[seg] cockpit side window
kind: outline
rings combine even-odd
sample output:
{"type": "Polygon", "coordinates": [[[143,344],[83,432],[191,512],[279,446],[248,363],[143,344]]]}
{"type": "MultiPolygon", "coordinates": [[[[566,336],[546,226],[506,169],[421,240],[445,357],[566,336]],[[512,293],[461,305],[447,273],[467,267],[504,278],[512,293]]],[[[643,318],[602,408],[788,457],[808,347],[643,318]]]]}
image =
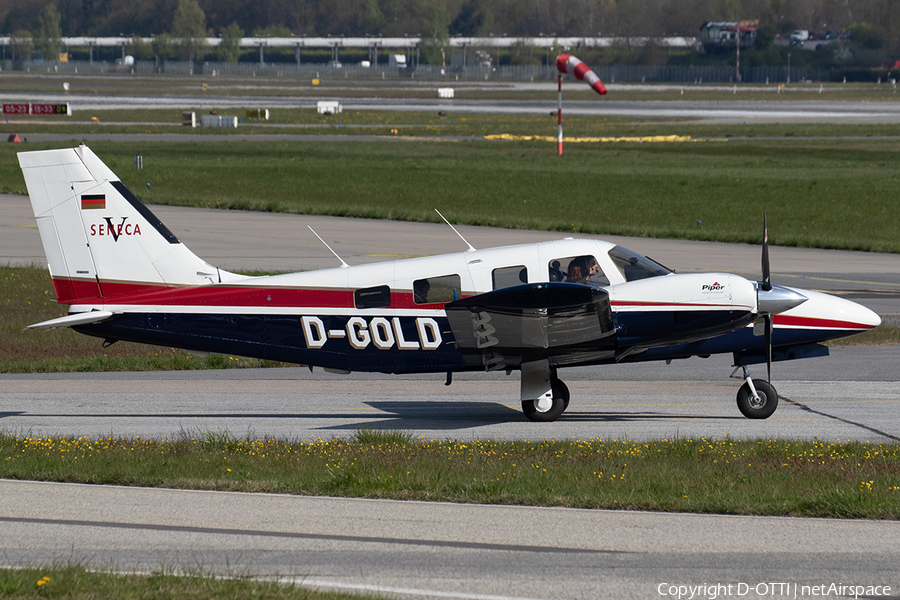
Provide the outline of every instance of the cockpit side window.
{"type": "Polygon", "coordinates": [[[528,283],[527,267],[521,265],[499,268],[492,270],[492,284],[494,290],[520,285],[528,283]]]}
{"type": "Polygon", "coordinates": [[[413,291],[414,301],[416,304],[443,303],[451,302],[461,298],[461,280],[459,275],[449,275],[417,280],[413,281],[413,291]]]}
{"type": "Polygon", "coordinates": [[[650,259],[626,248],[620,246],[616,246],[609,251],[609,255],[616,266],[621,272],[626,281],[632,281],[671,274],[670,270],[650,259]]]}
{"type": "Polygon", "coordinates": [[[549,281],[554,282],[569,282],[602,287],[610,285],[609,279],[607,278],[595,257],[590,255],[583,255],[570,257],[554,259],[549,263],[549,281]]]}

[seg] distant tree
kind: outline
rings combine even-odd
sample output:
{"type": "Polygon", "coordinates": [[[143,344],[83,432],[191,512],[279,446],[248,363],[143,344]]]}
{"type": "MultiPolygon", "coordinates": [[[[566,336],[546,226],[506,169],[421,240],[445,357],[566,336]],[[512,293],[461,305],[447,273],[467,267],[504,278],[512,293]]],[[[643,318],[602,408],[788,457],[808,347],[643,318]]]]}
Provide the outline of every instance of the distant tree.
{"type": "Polygon", "coordinates": [[[155,36],[152,42],[151,47],[154,55],[156,56],[157,60],[170,60],[176,57],[177,51],[175,44],[170,34],[163,33],[155,36]]]}
{"type": "Polygon", "coordinates": [[[763,25],[757,29],[757,32],[753,47],[757,50],[762,51],[766,50],[772,45],[777,33],[774,27],[770,25],[763,25]]]}
{"type": "Polygon", "coordinates": [[[58,5],[61,15],[61,28],[65,36],[75,36],[83,33],[81,28],[84,15],[82,0],[58,0],[58,5]]]}
{"type": "Polygon", "coordinates": [[[442,58],[442,49],[449,49],[449,37],[448,33],[450,22],[450,18],[446,3],[441,0],[432,0],[428,6],[429,10],[424,22],[424,30],[421,35],[420,57],[425,63],[434,65],[441,64],[442,58]]]}
{"type": "Polygon", "coordinates": [[[172,36],[178,40],[182,59],[191,61],[195,60],[206,45],[205,39],[207,35],[206,20],[205,14],[196,0],[179,0],[173,19],[172,36]]]}
{"type": "Polygon", "coordinates": [[[10,36],[10,44],[13,60],[27,60],[31,58],[34,50],[34,41],[31,32],[23,29],[19,29],[10,36]]]}
{"type": "Polygon", "coordinates": [[[60,25],[61,15],[55,3],[48,3],[45,8],[42,16],[40,20],[40,25],[37,36],[37,44],[45,60],[58,61],[59,55],[62,34],[60,25]]]}
{"type": "Polygon", "coordinates": [[[482,9],[479,5],[478,0],[470,0],[461,7],[461,8],[455,19],[450,23],[449,30],[450,35],[458,35],[468,37],[475,36],[482,26],[485,16],[482,9]]]}
{"type": "Polygon", "coordinates": [[[265,28],[256,28],[251,32],[251,37],[274,38],[288,38],[292,36],[292,32],[287,27],[276,25],[272,25],[265,28]]]}
{"type": "Polygon", "coordinates": [[[883,48],[884,44],[884,39],[875,26],[867,22],[857,22],[850,25],[851,34],[850,39],[851,46],[867,50],[879,50],[883,48]]]}
{"type": "Polygon", "coordinates": [[[240,55],[240,50],[239,43],[244,34],[237,22],[233,23],[220,31],[221,35],[221,39],[216,51],[217,59],[222,62],[233,63],[237,63],[240,55]]]}
{"type": "Polygon", "coordinates": [[[381,10],[379,6],[378,0],[364,0],[362,11],[362,26],[365,32],[371,34],[379,34],[387,20],[384,14],[381,10]]]}
{"type": "Polygon", "coordinates": [[[155,53],[152,44],[144,41],[141,36],[135,35],[127,46],[127,52],[137,60],[147,60],[153,57],[155,53]]]}

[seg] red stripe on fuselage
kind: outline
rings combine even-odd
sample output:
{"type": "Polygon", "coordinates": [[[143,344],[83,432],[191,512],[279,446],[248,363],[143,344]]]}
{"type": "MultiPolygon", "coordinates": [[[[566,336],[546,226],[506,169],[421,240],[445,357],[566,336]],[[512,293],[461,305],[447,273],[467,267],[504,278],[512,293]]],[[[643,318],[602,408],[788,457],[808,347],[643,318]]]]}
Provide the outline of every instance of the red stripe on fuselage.
{"type": "MultiPolygon", "coordinates": [[[[77,295],[77,301],[68,294],[72,304],[86,304],[109,303],[151,306],[223,306],[246,307],[304,307],[355,308],[354,290],[340,289],[318,289],[275,287],[250,287],[227,285],[214,285],[179,287],[164,287],[157,285],[101,281],[104,297],[100,298],[95,282],[92,296],[77,295]]],[[[411,292],[391,293],[391,304],[388,308],[411,309],[442,309],[445,303],[415,304],[411,292]]],[[[54,279],[54,286],[71,281],[62,279],[54,279]]]]}
{"type": "Polygon", "coordinates": [[[863,330],[874,329],[874,325],[853,322],[810,317],[782,315],[775,315],[773,321],[775,325],[809,328],[824,329],[844,329],[863,330]]]}

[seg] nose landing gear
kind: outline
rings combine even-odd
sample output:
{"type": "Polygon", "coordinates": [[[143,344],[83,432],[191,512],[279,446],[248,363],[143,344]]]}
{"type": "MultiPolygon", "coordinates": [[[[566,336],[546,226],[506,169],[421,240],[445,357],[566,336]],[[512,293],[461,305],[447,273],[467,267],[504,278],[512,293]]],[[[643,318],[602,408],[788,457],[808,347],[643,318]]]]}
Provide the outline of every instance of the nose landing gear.
{"type": "Polygon", "coordinates": [[[740,411],[744,416],[750,419],[766,419],[774,413],[778,404],[778,396],[776,390],[768,381],[760,379],[752,379],[747,365],[735,369],[732,377],[745,379],[745,383],[739,389],[737,395],[737,404],[740,411]],[[738,370],[742,370],[743,377],[734,377],[738,370]]]}

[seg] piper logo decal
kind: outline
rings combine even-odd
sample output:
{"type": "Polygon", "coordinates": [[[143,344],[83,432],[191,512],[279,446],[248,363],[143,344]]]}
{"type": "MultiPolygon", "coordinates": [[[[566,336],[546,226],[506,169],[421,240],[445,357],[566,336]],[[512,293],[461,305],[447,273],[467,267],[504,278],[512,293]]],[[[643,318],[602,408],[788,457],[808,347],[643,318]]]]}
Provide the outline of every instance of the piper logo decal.
{"type": "Polygon", "coordinates": [[[122,222],[118,224],[114,224],[111,217],[104,217],[105,223],[95,223],[90,225],[90,236],[95,237],[111,236],[116,243],[121,235],[130,236],[140,236],[141,232],[139,224],[135,223],[126,223],[127,217],[122,217],[122,222]]]}
{"type": "Polygon", "coordinates": [[[726,286],[716,282],[712,284],[706,284],[702,286],[701,291],[706,292],[714,292],[723,290],[726,286]]]}
{"type": "Polygon", "coordinates": [[[440,347],[442,340],[439,325],[434,319],[419,317],[415,318],[416,330],[416,339],[406,339],[406,335],[403,331],[400,318],[375,317],[368,321],[361,317],[353,317],[348,320],[345,327],[340,329],[326,329],[326,325],[318,316],[304,316],[301,320],[307,349],[322,349],[329,339],[347,339],[352,347],[357,350],[363,350],[371,344],[380,350],[388,350],[395,347],[400,350],[435,350],[440,347]]]}

